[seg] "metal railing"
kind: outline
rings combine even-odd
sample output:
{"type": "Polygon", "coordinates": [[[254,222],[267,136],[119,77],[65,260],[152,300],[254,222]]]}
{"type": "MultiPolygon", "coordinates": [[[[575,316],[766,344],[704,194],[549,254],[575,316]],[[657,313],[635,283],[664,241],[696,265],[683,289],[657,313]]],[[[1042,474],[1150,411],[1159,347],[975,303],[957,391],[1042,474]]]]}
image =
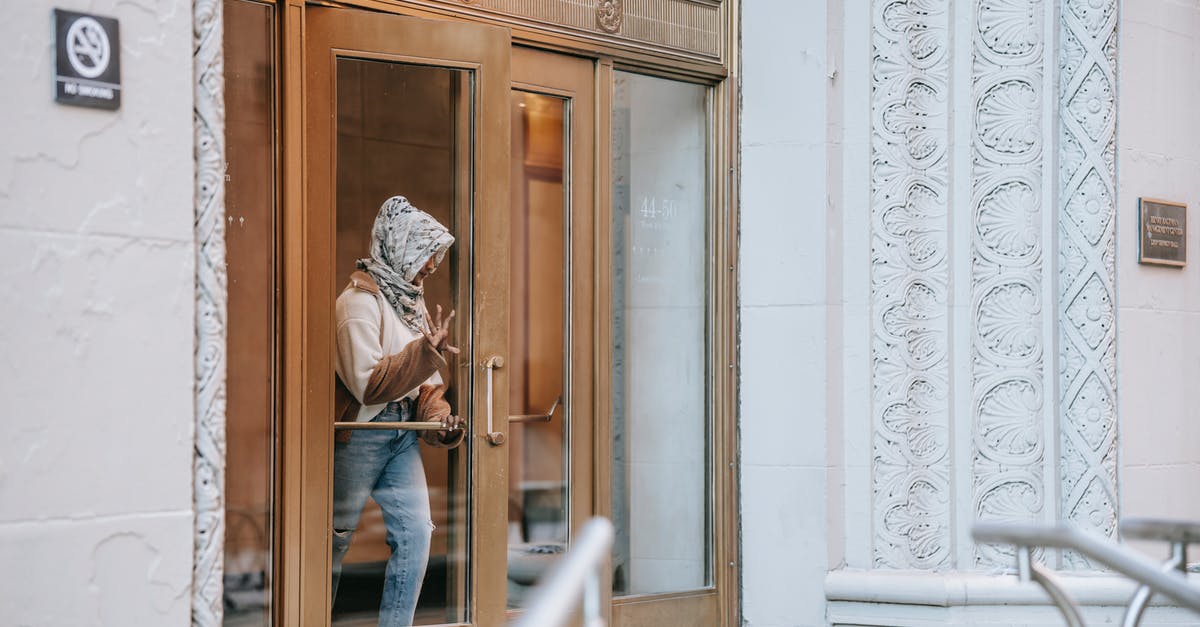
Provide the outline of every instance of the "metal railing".
{"type": "Polygon", "coordinates": [[[558,627],[567,623],[582,598],[583,612],[582,627],[601,627],[605,625],[603,600],[605,590],[611,590],[611,583],[603,581],[611,551],[614,533],[612,523],[606,519],[598,517],[585,522],[567,553],[541,579],[532,593],[525,611],[513,622],[513,627],[558,627]]]}
{"type": "Polygon", "coordinates": [[[1132,549],[1102,536],[1066,526],[1002,523],[977,523],[972,530],[976,542],[1014,545],[1017,549],[1018,575],[1022,581],[1035,581],[1046,591],[1071,627],[1083,627],[1084,623],[1079,607],[1066,592],[1056,575],[1033,558],[1033,549],[1041,547],[1076,551],[1141,584],[1127,606],[1122,623],[1123,627],[1137,627],[1152,595],[1156,593],[1166,596],[1183,607],[1200,613],[1200,587],[1189,583],[1186,576],[1186,548],[1189,543],[1200,542],[1200,523],[1139,519],[1121,521],[1122,536],[1130,539],[1166,541],[1170,546],[1170,556],[1165,562],[1157,563],[1132,549]]]}

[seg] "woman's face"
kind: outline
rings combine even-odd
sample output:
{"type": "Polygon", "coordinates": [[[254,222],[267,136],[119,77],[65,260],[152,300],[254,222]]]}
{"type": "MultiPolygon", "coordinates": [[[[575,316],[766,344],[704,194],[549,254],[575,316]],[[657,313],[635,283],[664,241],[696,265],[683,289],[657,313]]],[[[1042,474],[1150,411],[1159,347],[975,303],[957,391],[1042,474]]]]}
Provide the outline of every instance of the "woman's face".
{"type": "Polygon", "coordinates": [[[424,279],[435,271],[437,267],[436,255],[432,255],[425,263],[417,273],[412,282],[415,285],[422,285],[424,279]]]}

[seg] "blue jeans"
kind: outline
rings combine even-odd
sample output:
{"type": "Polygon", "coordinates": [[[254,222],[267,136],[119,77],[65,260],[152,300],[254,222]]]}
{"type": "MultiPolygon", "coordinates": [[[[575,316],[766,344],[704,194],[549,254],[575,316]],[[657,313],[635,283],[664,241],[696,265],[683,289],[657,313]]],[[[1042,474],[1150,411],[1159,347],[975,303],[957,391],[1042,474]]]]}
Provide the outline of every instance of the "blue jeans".
{"type": "MultiPolygon", "coordinates": [[[[391,551],[387,566],[379,619],[379,627],[398,627],[411,625],[427,564],[432,530],[428,491],[416,432],[395,430],[354,430],[349,442],[335,442],[332,556],[332,591],[335,599],[343,561],[369,495],[381,507],[386,527],[386,539],[391,551]]],[[[392,402],[371,422],[395,422],[411,420],[414,412],[412,401],[392,402]]]]}

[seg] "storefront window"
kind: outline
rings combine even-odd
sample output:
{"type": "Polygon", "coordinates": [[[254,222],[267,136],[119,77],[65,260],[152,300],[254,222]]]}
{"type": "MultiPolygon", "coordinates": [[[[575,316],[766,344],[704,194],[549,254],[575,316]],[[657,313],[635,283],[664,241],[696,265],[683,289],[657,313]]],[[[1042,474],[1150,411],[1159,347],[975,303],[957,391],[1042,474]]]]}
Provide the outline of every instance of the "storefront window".
{"type": "Polygon", "coordinates": [[[613,127],[613,517],[617,532],[614,548],[614,590],[616,594],[647,594],[695,589],[709,585],[711,535],[708,355],[709,349],[708,272],[708,89],[703,86],[617,71],[615,78],[613,127]]]}
{"type": "Polygon", "coordinates": [[[228,0],[224,3],[226,130],[226,252],[228,281],[227,392],[227,440],[224,615],[226,625],[270,625],[272,567],[274,450],[276,416],[275,339],[276,272],[275,257],[276,209],[274,7],[245,0],[228,0]]]}

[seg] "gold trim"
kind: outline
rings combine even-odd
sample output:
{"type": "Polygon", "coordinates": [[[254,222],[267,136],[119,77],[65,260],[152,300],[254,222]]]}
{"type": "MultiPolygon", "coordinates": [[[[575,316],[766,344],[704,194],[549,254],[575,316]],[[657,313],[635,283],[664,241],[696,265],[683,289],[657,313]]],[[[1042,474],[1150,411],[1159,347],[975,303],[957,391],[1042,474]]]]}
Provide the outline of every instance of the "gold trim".
{"type": "Polygon", "coordinates": [[[310,0],[315,4],[371,4],[383,10],[405,7],[422,8],[458,16],[474,16],[513,27],[515,38],[523,28],[535,31],[537,35],[554,34],[573,40],[580,49],[590,48],[592,42],[620,49],[639,49],[663,53],[699,62],[724,64],[730,39],[728,25],[733,19],[733,2],[709,0],[469,0],[310,0]]]}

